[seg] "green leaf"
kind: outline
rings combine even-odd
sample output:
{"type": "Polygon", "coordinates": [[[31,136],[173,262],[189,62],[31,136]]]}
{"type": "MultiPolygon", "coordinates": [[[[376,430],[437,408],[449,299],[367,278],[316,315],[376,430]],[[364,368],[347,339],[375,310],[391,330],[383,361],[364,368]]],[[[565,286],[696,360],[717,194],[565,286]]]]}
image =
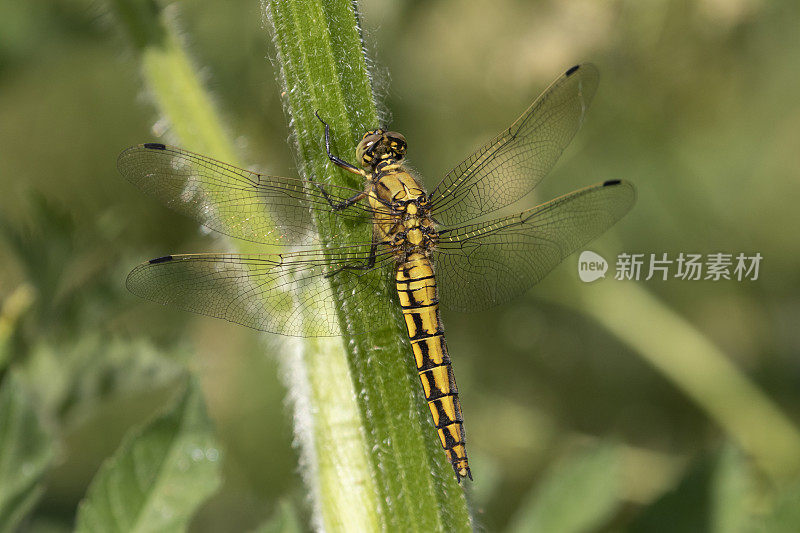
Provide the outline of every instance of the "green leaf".
{"type": "Polygon", "coordinates": [[[214,439],[212,425],[206,414],[201,395],[196,385],[191,381],[185,393],[171,409],[143,427],[131,433],[113,456],[105,462],[91,484],[86,497],[80,504],[76,531],[135,532],[177,531],[185,529],[189,521],[202,502],[217,489],[220,483],[220,450],[214,439]]]}
{"type": "Polygon", "coordinates": [[[0,532],[13,531],[36,504],[43,491],[41,480],[54,459],[54,448],[52,440],[40,423],[27,392],[22,385],[15,373],[9,373],[0,389],[0,532]]]}
{"type": "Polygon", "coordinates": [[[621,488],[621,460],[619,447],[612,445],[603,445],[569,457],[553,468],[532,492],[511,524],[509,531],[522,532],[570,533],[600,529],[611,517],[620,504],[619,499],[621,488]]]}

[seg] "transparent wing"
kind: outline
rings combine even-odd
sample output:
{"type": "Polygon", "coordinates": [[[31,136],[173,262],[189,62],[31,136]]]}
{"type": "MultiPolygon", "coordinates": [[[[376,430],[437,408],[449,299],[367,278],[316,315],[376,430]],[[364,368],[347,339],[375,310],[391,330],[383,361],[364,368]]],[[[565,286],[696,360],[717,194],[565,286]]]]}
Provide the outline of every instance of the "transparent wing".
{"type": "Polygon", "coordinates": [[[141,297],[192,312],[220,318],[259,330],[301,337],[340,335],[335,307],[335,294],[345,295],[357,303],[372,300],[371,305],[392,305],[392,299],[386,297],[385,286],[388,264],[394,264],[394,258],[386,252],[378,254],[373,267],[367,270],[337,270],[344,266],[357,266],[365,264],[369,257],[369,244],[328,250],[310,250],[280,254],[237,255],[217,253],[174,255],[152,260],[136,267],[127,277],[127,286],[130,291],[141,297]]]}
{"type": "Polygon", "coordinates": [[[629,182],[615,180],[581,189],[521,213],[487,222],[441,231],[438,247],[433,254],[442,306],[461,311],[477,311],[492,307],[518,296],[539,281],[567,256],[601,234],[627,213],[635,201],[635,190],[629,182]]]}
{"type": "Polygon", "coordinates": [[[496,210],[517,201],[532,190],[550,170],[582,124],[587,109],[597,89],[599,73],[593,64],[583,64],[570,68],[546,90],[510,127],[447,174],[431,193],[433,219],[445,225],[456,225],[496,210]]]}
{"type": "MultiPolygon", "coordinates": [[[[202,155],[162,144],[150,143],[132,147],[122,152],[117,163],[119,170],[126,179],[143,191],[179,213],[192,217],[210,229],[238,238],[260,243],[287,245],[301,245],[317,243],[317,238],[312,219],[312,210],[318,217],[333,217],[355,219],[369,224],[372,212],[366,204],[360,202],[335,213],[316,183],[301,179],[270,176],[247,171],[202,155]]],[[[362,191],[326,184],[325,189],[332,202],[339,202],[362,191]]]]}

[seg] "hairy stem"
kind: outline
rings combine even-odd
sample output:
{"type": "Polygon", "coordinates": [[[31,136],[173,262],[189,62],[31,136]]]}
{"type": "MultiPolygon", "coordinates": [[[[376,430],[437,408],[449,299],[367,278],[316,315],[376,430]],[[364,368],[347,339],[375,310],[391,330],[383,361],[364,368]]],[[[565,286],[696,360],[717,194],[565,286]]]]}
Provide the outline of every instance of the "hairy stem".
{"type": "MultiPolygon", "coordinates": [[[[465,497],[445,459],[425,405],[398,312],[390,313],[376,299],[392,297],[388,275],[384,294],[375,294],[376,304],[357,307],[343,294],[337,304],[344,336],[344,344],[327,343],[319,352],[327,350],[326,359],[340,358],[348,369],[349,385],[357,393],[349,398],[339,397],[357,409],[361,423],[360,434],[368,460],[364,465],[369,472],[343,471],[336,466],[332,477],[324,470],[339,463],[336,448],[315,447],[319,472],[317,479],[323,525],[336,530],[348,524],[347,518],[361,501],[330,497],[340,491],[350,491],[354,479],[371,479],[378,528],[399,531],[469,530],[470,522],[465,497]],[[350,333],[374,328],[375,323],[382,327],[362,336],[350,333]]],[[[347,0],[266,0],[264,6],[276,49],[285,106],[291,123],[303,178],[359,188],[364,187],[357,178],[330,165],[324,151],[322,126],[315,116],[316,111],[331,125],[332,150],[341,157],[352,160],[355,146],[365,131],[378,126],[377,113],[354,4],[347,0]]],[[[369,239],[369,231],[336,222],[318,227],[323,239],[335,234],[359,243],[369,239]]],[[[314,384],[319,398],[342,387],[342,382],[324,378],[314,384]]],[[[320,353],[306,354],[305,365],[313,373],[320,353]]],[[[356,435],[333,435],[335,440],[356,435]]]]}
{"type": "MultiPolygon", "coordinates": [[[[389,530],[416,531],[469,530],[471,526],[465,497],[444,457],[428,415],[398,313],[386,313],[381,305],[357,308],[342,294],[336,306],[344,334],[343,338],[290,340],[284,344],[284,373],[295,408],[295,430],[302,449],[302,468],[314,502],[316,526],[328,530],[389,530]],[[384,327],[367,335],[350,335],[377,322],[384,327]]],[[[322,126],[313,114],[317,110],[331,125],[333,148],[347,159],[364,130],[377,126],[377,117],[354,4],[349,1],[274,1],[262,3],[275,43],[285,106],[290,119],[302,177],[359,188],[364,184],[328,165],[322,142],[322,126]]],[[[235,164],[236,153],[217,112],[179,38],[172,16],[150,1],[114,0],[112,4],[140,58],[145,86],[175,139],[186,147],[235,164]]],[[[319,226],[323,241],[335,234],[363,242],[365,229],[336,224],[319,226]]],[[[245,254],[261,251],[249,242],[233,241],[230,246],[245,254]]],[[[374,298],[390,298],[392,288],[387,277],[386,291],[374,298]]]]}

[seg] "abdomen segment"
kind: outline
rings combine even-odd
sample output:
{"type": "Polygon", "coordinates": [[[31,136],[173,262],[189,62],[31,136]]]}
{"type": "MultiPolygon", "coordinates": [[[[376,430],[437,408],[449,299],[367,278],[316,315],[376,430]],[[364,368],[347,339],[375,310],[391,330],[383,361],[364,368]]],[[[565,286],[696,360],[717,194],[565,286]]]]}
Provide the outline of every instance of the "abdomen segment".
{"type": "Polygon", "coordinates": [[[424,394],[427,401],[444,450],[459,480],[464,477],[472,479],[465,448],[465,435],[457,388],[444,337],[443,325],[440,318],[436,285],[433,268],[430,260],[421,254],[411,254],[407,261],[397,266],[396,285],[424,394]]]}

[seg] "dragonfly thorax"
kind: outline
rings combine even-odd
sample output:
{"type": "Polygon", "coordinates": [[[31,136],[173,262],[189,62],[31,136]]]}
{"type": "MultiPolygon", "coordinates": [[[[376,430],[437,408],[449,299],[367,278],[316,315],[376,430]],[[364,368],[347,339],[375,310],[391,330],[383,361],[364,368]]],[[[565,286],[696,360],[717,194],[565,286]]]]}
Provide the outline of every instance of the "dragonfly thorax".
{"type": "Polygon", "coordinates": [[[356,157],[362,167],[369,168],[375,168],[379,163],[390,160],[396,162],[400,162],[405,156],[407,145],[405,138],[402,134],[395,132],[379,129],[367,131],[356,148],[356,157]]]}
{"type": "Polygon", "coordinates": [[[426,196],[422,196],[405,202],[402,211],[402,229],[399,234],[402,236],[402,242],[407,252],[424,251],[429,251],[431,247],[436,245],[436,232],[431,219],[428,213],[426,196]]]}

